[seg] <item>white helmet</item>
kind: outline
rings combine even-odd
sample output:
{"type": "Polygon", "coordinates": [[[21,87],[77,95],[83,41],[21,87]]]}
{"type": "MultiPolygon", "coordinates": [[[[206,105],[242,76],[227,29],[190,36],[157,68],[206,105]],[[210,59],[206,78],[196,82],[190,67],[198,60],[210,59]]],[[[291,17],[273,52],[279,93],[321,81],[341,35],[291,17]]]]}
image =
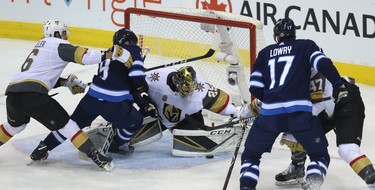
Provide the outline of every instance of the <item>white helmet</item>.
{"type": "Polygon", "coordinates": [[[67,26],[64,22],[56,20],[48,20],[43,27],[44,36],[47,37],[54,37],[55,32],[59,32],[60,36],[63,36],[63,32],[65,31],[65,35],[68,35],[69,33],[69,29],[68,31],[67,26]]]}

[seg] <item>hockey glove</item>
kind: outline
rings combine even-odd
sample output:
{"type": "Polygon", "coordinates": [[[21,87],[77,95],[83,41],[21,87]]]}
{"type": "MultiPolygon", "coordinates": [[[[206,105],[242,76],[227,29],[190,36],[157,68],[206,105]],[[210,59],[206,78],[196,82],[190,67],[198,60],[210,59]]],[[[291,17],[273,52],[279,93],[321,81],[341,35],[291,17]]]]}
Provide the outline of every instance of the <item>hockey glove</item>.
{"type": "Polygon", "coordinates": [[[73,74],[72,74],[70,75],[69,75],[66,82],[64,86],[69,88],[69,89],[73,95],[80,93],[84,93],[87,86],[88,85],[79,79],[73,74]]]}
{"type": "Polygon", "coordinates": [[[141,108],[140,107],[140,111],[143,116],[144,117],[151,116],[149,117],[157,118],[158,116],[157,110],[155,105],[151,99],[149,97],[147,93],[143,92],[142,94],[141,92],[141,96],[144,101],[147,102],[147,105],[141,108]]]}
{"type": "Polygon", "coordinates": [[[341,101],[341,102],[345,102],[346,97],[347,99],[348,93],[348,88],[347,90],[348,85],[348,81],[347,81],[343,78],[342,77],[341,81],[333,86],[333,95],[334,101],[336,104],[341,101]]]}
{"type": "Polygon", "coordinates": [[[281,141],[280,139],[280,144],[283,145],[287,145],[287,147],[289,147],[292,152],[299,151],[305,151],[302,145],[295,139],[293,135],[288,133],[284,133],[282,136],[281,141]]]}
{"type": "Polygon", "coordinates": [[[259,115],[262,102],[258,99],[254,99],[253,101],[245,105],[241,108],[239,112],[240,118],[241,119],[246,119],[251,117],[255,117],[259,115]]]}
{"type": "Polygon", "coordinates": [[[130,56],[130,52],[118,45],[115,45],[113,48],[113,53],[112,58],[113,60],[117,60],[123,63],[127,62],[129,60],[130,56]]]}
{"type": "Polygon", "coordinates": [[[109,49],[105,51],[101,51],[101,61],[103,61],[107,59],[111,59],[113,55],[113,51],[112,53],[113,49],[113,46],[112,48],[109,48],[109,49]]]}

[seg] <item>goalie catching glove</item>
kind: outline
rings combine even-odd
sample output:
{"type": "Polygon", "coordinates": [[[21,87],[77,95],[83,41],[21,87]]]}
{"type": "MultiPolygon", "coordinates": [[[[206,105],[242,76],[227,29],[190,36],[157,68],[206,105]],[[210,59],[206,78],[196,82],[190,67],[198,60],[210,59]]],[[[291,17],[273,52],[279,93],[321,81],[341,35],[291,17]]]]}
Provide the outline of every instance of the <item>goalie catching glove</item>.
{"type": "Polygon", "coordinates": [[[240,118],[241,119],[246,119],[251,117],[255,117],[259,115],[262,102],[258,99],[254,99],[254,100],[246,104],[241,108],[239,112],[240,118]]]}
{"type": "Polygon", "coordinates": [[[64,86],[69,88],[69,89],[73,95],[80,93],[84,93],[87,86],[88,85],[79,79],[74,74],[70,74],[72,75],[69,75],[65,82],[64,86]]]}

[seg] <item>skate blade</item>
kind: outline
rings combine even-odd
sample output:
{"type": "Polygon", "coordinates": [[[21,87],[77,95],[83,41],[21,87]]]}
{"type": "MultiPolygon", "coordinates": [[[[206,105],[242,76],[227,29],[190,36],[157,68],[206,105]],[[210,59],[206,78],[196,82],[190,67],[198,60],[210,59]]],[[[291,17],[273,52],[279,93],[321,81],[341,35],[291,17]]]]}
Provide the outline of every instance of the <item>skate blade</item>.
{"type": "Polygon", "coordinates": [[[304,182],[303,178],[297,178],[299,179],[294,179],[287,181],[276,181],[275,184],[277,186],[285,186],[300,185],[304,183],[304,182]]]}
{"type": "Polygon", "coordinates": [[[29,166],[33,166],[40,165],[45,161],[43,160],[31,160],[30,162],[25,165],[29,166]]]}
{"type": "Polygon", "coordinates": [[[112,172],[110,171],[114,170],[115,166],[113,162],[109,162],[111,163],[107,163],[105,166],[101,167],[108,172],[112,172]]]}

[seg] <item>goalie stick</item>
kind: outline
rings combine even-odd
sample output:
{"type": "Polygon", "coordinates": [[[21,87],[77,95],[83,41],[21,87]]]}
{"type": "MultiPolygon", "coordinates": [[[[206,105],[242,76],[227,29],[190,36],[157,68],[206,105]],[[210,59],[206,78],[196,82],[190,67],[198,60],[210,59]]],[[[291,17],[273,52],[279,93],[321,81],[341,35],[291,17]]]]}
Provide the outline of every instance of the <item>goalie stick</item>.
{"type": "Polygon", "coordinates": [[[255,118],[256,117],[251,117],[247,119],[237,120],[230,120],[229,122],[213,127],[207,126],[197,121],[189,115],[187,114],[186,113],[185,117],[187,120],[195,126],[202,130],[209,131],[220,129],[224,128],[231,127],[236,124],[238,124],[244,121],[249,122],[249,121],[253,121],[255,118]]]}
{"type": "Polygon", "coordinates": [[[214,34],[214,40],[211,45],[210,49],[203,55],[202,55],[195,57],[190,58],[178,61],[163,65],[161,65],[145,69],[145,71],[149,71],[161,68],[177,65],[182,64],[199,60],[211,57],[212,56],[213,56],[216,50],[219,46],[220,42],[220,35],[219,33],[215,31],[214,34]]]}

